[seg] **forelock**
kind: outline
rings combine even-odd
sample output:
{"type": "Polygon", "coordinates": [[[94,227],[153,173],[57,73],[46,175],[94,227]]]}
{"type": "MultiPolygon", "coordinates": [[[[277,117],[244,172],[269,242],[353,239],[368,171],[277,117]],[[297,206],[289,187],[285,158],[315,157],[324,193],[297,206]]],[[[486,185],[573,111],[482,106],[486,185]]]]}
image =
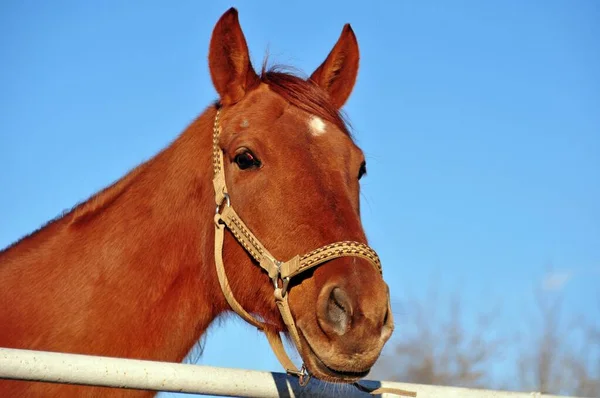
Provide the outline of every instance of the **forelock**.
{"type": "Polygon", "coordinates": [[[292,105],[310,114],[332,123],[348,136],[352,137],[348,127],[348,123],[340,111],[334,106],[330,102],[327,94],[324,90],[310,79],[304,79],[289,72],[283,71],[281,67],[272,67],[267,70],[264,66],[260,77],[261,81],[269,86],[271,90],[279,95],[292,105]]]}

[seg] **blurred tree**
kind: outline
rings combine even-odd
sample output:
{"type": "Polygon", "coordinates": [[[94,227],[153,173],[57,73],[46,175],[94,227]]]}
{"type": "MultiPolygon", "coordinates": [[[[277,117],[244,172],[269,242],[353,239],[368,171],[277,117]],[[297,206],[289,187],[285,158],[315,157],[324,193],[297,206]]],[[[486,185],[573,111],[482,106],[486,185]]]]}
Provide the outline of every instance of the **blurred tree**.
{"type": "Polygon", "coordinates": [[[469,317],[477,322],[465,322],[466,316],[462,313],[458,294],[445,306],[440,304],[434,289],[425,300],[407,300],[395,316],[397,329],[394,339],[374,367],[370,378],[425,384],[494,389],[498,388],[570,395],[581,397],[600,398],[600,319],[592,317],[588,314],[565,322],[562,313],[562,302],[560,294],[540,291],[535,292],[537,319],[533,318],[531,322],[516,324],[513,333],[517,338],[500,337],[495,333],[494,322],[499,316],[498,310],[469,317]],[[516,353],[507,367],[514,369],[517,376],[505,374],[498,375],[491,371],[495,363],[507,360],[506,352],[516,353]],[[449,313],[445,318],[440,312],[449,313]]]}
{"type": "Polygon", "coordinates": [[[436,291],[432,290],[427,299],[422,302],[411,300],[403,307],[400,316],[395,316],[397,330],[391,353],[385,352],[374,368],[372,375],[380,379],[394,380],[424,384],[447,385],[478,388],[485,388],[491,384],[486,370],[492,361],[500,355],[499,350],[502,340],[494,335],[492,326],[495,318],[495,311],[478,315],[475,321],[477,333],[465,325],[459,297],[455,296],[449,303],[449,314],[446,318],[439,314],[443,307],[439,305],[436,291]]]}
{"type": "Polygon", "coordinates": [[[580,316],[565,322],[562,315],[562,296],[537,291],[535,295],[539,319],[538,324],[533,327],[520,348],[521,355],[518,359],[518,367],[520,371],[520,382],[519,389],[540,391],[546,393],[572,395],[583,397],[600,398],[600,331],[598,325],[589,316],[585,317],[580,316]]]}

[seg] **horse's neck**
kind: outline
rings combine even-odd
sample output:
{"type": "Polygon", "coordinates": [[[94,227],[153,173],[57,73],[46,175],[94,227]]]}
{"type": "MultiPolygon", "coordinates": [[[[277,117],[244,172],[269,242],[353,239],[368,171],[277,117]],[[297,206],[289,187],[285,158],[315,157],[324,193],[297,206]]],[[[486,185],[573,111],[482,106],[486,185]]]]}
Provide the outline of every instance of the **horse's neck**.
{"type": "Polygon", "coordinates": [[[212,275],[212,238],[211,131],[213,110],[209,110],[197,120],[168,148],[130,173],[118,182],[39,231],[0,254],[0,346],[5,346],[180,361],[221,309],[212,299],[219,288],[212,275]]]}

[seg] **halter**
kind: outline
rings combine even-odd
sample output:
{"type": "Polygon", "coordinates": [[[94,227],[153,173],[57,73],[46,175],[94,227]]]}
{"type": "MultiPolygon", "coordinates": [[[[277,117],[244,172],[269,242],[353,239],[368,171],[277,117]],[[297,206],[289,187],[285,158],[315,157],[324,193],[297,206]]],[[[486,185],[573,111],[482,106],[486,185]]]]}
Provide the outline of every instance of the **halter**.
{"type": "Polygon", "coordinates": [[[280,335],[248,313],[235,298],[229,284],[224,267],[222,254],[225,228],[228,228],[236,239],[268,275],[273,282],[275,303],[298,351],[301,352],[301,342],[288,301],[288,287],[292,278],[306,271],[336,258],[351,256],[367,260],[381,274],[382,270],[379,258],[375,251],[363,243],[348,241],[337,242],[323,246],[303,255],[297,255],[285,262],[277,260],[250,230],[234,210],[227,190],[224,169],[223,153],[219,146],[220,125],[219,120],[221,109],[217,108],[213,129],[213,166],[214,176],[213,180],[216,208],[214,219],[215,225],[215,263],[220,286],[225,298],[233,310],[249,323],[264,332],[274,353],[288,374],[297,375],[302,386],[308,383],[310,376],[304,364],[299,371],[285,351],[280,335]]]}

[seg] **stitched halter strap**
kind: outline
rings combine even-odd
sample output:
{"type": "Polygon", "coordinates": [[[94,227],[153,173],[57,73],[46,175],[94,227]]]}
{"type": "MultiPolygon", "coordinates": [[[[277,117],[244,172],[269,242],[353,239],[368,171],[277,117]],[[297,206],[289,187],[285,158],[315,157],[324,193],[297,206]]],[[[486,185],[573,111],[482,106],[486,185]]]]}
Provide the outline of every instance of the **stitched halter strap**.
{"type": "MultiPolygon", "coordinates": [[[[291,278],[305,271],[337,258],[349,256],[363,258],[373,265],[381,275],[382,270],[379,258],[375,251],[363,243],[348,241],[336,242],[316,249],[303,255],[297,255],[285,262],[278,261],[265,247],[244,223],[232,206],[226,184],[224,171],[223,154],[219,146],[220,124],[220,107],[216,113],[213,128],[213,166],[214,176],[213,181],[215,196],[216,211],[214,216],[215,226],[215,261],[218,278],[224,296],[231,308],[245,320],[264,332],[275,355],[288,373],[299,377],[301,386],[309,381],[310,376],[304,365],[299,371],[285,351],[280,335],[269,325],[258,320],[246,311],[235,298],[229,284],[224,267],[222,255],[224,238],[224,231],[227,227],[236,239],[268,275],[274,286],[274,298],[283,320],[298,351],[301,352],[301,341],[289,305],[287,291],[291,278]]],[[[394,391],[388,389],[376,389],[368,392],[375,394],[394,391]]],[[[416,396],[404,391],[395,390],[398,395],[416,396]]],[[[365,391],[365,386],[355,385],[365,391]]]]}

